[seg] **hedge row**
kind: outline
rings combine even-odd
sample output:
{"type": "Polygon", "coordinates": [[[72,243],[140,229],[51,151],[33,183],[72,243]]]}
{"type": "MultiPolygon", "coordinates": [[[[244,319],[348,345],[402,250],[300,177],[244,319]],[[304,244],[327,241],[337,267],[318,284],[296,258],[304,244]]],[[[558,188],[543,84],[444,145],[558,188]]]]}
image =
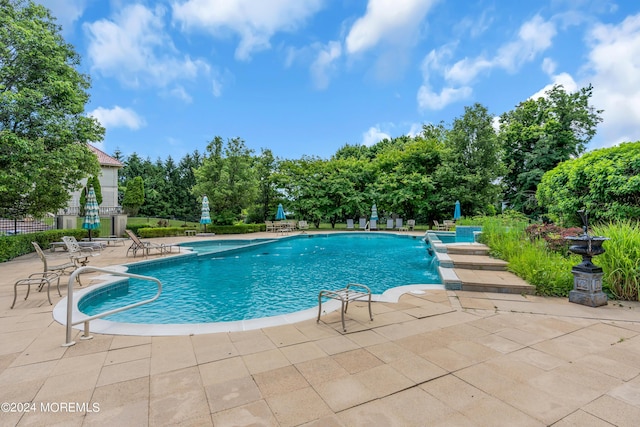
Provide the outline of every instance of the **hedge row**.
{"type": "MultiPolygon", "coordinates": [[[[79,240],[88,236],[87,230],[81,229],[68,229],[66,230],[51,230],[26,234],[21,234],[10,236],[0,236],[0,262],[8,261],[22,255],[34,252],[34,248],[31,242],[35,241],[44,249],[48,249],[51,243],[61,241],[62,236],[73,236],[79,240]]],[[[99,230],[93,230],[91,235],[97,238],[99,230]]]]}
{"type": "MultiPolygon", "coordinates": [[[[133,227],[129,228],[142,238],[168,237],[173,236],[183,236],[187,230],[193,230],[193,228],[177,227],[151,227],[146,226],[142,227],[137,227],[134,231],[133,227]]],[[[227,226],[207,225],[207,233],[224,234],[241,234],[266,231],[266,224],[241,224],[239,225],[227,226]]]]}

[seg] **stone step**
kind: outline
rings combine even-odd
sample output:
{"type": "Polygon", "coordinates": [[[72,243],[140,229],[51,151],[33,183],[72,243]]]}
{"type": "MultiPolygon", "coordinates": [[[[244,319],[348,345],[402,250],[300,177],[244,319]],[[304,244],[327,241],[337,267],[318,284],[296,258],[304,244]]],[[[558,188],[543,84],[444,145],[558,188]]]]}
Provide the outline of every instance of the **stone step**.
{"type": "Polygon", "coordinates": [[[488,247],[484,245],[474,244],[468,245],[447,245],[447,254],[472,255],[481,255],[488,256],[490,251],[488,247]]]}
{"type": "Polygon", "coordinates": [[[507,263],[506,261],[490,257],[486,255],[467,255],[453,254],[449,252],[449,248],[447,248],[449,257],[453,263],[453,267],[457,269],[485,270],[498,271],[506,271],[507,263]]]}
{"type": "Polygon", "coordinates": [[[461,290],[467,291],[500,293],[521,294],[534,295],[536,288],[514,274],[506,271],[495,271],[462,269],[453,269],[461,282],[461,290]]]}

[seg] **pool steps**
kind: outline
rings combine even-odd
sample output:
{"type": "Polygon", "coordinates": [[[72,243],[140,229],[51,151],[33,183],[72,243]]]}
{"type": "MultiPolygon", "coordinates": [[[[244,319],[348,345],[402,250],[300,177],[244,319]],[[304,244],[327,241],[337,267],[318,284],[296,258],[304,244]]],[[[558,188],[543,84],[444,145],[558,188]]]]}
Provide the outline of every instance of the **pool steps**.
{"type": "Polygon", "coordinates": [[[489,247],[478,243],[462,244],[457,243],[451,244],[443,244],[434,233],[427,233],[426,237],[429,241],[439,264],[438,270],[446,289],[480,292],[488,292],[518,294],[535,294],[535,287],[507,270],[507,262],[489,256],[489,247]]]}

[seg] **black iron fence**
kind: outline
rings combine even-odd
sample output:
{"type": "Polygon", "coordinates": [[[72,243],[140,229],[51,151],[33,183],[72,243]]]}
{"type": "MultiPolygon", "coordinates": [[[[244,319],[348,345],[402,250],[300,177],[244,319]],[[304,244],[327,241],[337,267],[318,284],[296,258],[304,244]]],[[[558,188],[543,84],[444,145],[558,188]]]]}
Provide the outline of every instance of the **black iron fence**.
{"type": "MultiPolygon", "coordinates": [[[[60,216],[51,215],[40,218],[26,217],[19,219],[14,219],[0,218],[0,235],[8,235],[25,234],[57,229],[70,228],[82,228],[82,217],[75,218],[75,224],[63,224],[60,216]]],[[[105,236],[113,235],[112,222],[112,216],[101,216],[100,235],[105,236]]]]}

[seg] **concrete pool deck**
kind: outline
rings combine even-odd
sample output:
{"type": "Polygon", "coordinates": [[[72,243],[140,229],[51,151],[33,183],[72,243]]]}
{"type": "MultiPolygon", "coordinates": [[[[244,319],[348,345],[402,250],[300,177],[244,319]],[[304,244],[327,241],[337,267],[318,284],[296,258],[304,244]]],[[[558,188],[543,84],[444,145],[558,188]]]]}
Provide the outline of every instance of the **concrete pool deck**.
{"type": "MultiPolygon", "coordinates": [[[[0,414],[0,425],[73,425],[316,426],[479,426],[484,425],[635,426],[640,418],[640,303],[610,301],[606,307],[592,308],[570,303],[566,298],[546,298],[527,295],[437,290],[402,295],[398,303],[373,303],[374,321],[369,321],[365,303],[355,303],[346,315],[348,333],[342,333],[339,312],[324,314],[319,325],[313,320],[255,330],[185,336],[120,336],[96,334],[93,339],[62,348],[66,328],[53,320],[45,292],[32,292],[25,302],[25,289],[19,289],[15,309],[10,309],[14,281],[42,269],[42,263],[33,253],[0,265],[0,403],[4,402],[0,414]]],[[[90,262],[94,267],[132,262],[125,256],[127,246],[109,246],[90,262]]],[[[274,233],[260,233],[247,236],[214,236],[221,239],[274,237],[274,233]]],[[[196,241],[201,237],[153,239],[158,242],[196,241]]],[[[52,288],[51,297],[54,305],[61,299],[52,288]]],[[[63,297],[69,276],[63,276],[63,297]]],[[[46,254],[64,259],[65,253],[46,254]]],[[[86,287],[92,276],[82,277],[86,287]]]]}

